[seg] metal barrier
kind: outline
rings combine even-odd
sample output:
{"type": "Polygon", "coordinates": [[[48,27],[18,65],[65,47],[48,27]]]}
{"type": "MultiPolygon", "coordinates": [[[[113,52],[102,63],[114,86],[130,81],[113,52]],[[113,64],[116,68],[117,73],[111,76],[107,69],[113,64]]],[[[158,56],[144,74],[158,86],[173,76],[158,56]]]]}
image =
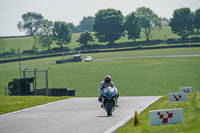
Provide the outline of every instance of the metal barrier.
{"type": "Polygon", "coordinates": [[[23,72],[23,76],[24,78],[31,77],[35,77],[35,82],[34,80],[35,83],[34,84],[35,86],[33,88],[35,93],[37,90],[38,88],[39,90],[39,85],[41,84],[40,79],[42,77],[37,74],[39,73],[45,73],[44,77],[45,75],[45,82],[44,80],[45,84],[46,92],[46,96],[48,96],[48,72],[49,68],[47,68],[44,70],[39,70],[36,68],[33,70],[29,70],[26,68],[24,68],[23,72]]]}

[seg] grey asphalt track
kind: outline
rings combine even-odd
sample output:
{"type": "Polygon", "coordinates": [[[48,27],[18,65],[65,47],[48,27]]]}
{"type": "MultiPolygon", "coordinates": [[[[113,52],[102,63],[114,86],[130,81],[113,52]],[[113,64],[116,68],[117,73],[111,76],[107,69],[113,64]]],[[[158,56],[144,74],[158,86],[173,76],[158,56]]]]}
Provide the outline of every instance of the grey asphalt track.
{"type": "Polygon", "coordinates": [[[136,111],[139,113],[151,104],[160,98],[160,96],[140,96],[136,97],[119,97],[119,101],[118,103],[119,107],[113,112],[113,116],[108,117],[105,111],[100,107],[100,103],[98,102],[96,97],[90,98],[72,98],[43,105],[30,108],[10,113],[2,115],[0,115],[0,133],[104,133],[108,133],[113,132],[117,129],[122,126],[127,122],[134,116],[134,112],[136,111]]]}

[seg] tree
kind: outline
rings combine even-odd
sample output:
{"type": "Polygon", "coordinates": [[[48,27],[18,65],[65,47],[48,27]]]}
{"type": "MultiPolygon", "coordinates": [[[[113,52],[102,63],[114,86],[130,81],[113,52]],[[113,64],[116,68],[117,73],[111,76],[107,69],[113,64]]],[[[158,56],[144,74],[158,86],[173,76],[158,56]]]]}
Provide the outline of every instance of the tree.
{"type": "Polygon", "coordinates": [[[82,44],[87,45],[88,43],[89,42],[94,41],[94,40],[90,32],[86,31],[82,33],[81,33],[80,37],[77,41],[78,43],[79,41],[81,45],[82,44]]]}
{"type": "Polygon", "coordinates": [[[72,34],[72,32],[69,28],[68,24],[64,22],[58,21],[57,20],[54,24],[53,29],[53,36],[55,41],[57,41],[57,45],[59,45],[61,49],[63,48],[63,44],[67,44],[70,43],[72,34]]]}
{"type": "Polygon", "coordinates": [[[78,33],[79,31],[79,29],[72,23],[67,23],[69,27],[73,33],[78,33]]]}
{"type": "Polygon", "coordinates": [[[133,39],[135,42],[137,38],[141,38],[140,37],[141,28],[139,24],[139,19],[136,17],[134,12],[133,12],[131,13],[128,15],[127,14],[126,20],[124,24],[124,26],[125,30],[129,33],[127,33],[128,35],[128,39],[133,39]]]}
{"type": "Polygon", "coordinates": [[[31,36],[35,34],[38,30],[40,26],[40,24],[41,24],[43,20],[43,16],[41,14],[32,12],[28,12],[28,13],[22,15],[23,22],[23,24],[20,20],[17,25],[20,32],[21,31],[25,31],[26,33],[27,34],[31,36]]]}
{"type": "Polygon", "coordinates": [[[91,32],[92,31],[92,27],[94,23],[94,17],[88,16],[89,17],[84,17],[83,19],[77,27],[80,33],[81,32],[87,31],[91,32]]]}
{"type": "Polygon", "coordinates": [[[183,38],[185,38],[193,33],[192,22],[192,14],[189,8],[182,8],[175,10],[173,14],[173,18],[171,18],[170,22],[169,26],[170,24],[173,33],[177,34],[183,38]]]}
{"type": "Polygon", "coordinates": [[[146,40],[149,41],[149,37],[151,32],[153,28],[157,27],[161,28],[162,27],[161,20],[150,8],[140,7],[141,8],[137,8],[136,11],[136,15],[139,19],[141,27],[144,28],[144,32],[146,37],[146,40]]]}
{"type": "Polygon", "coordinates": [[[47,48],[48,48],[48,51],[50,51],[50,45],[52,44],[53,40],[53,22],[46,19],[45,21],[44,19],[41,25],[41,30],[39,34],[39,41],[42,46],[42,47],[47,48]]]}
{"type": "Polygon", "coordinates": [[[193,21],[194,27],[196,31],[195,30],[196,34],[199,34],[200,32],[200,8],[196,10],[194,16],[194,20],[193,21]]]}
{"type": "Polygon", "coordinates": [[[102,10],[98,11],[96,15],[95,14],[95,19],[93,27],[94,32],[95,30],[95,35],[99,40],[101,42],[109,42],[110,44],[114,42],[114,41],[119,39],[123,33],[124,32],[123,23],[123,16],[121,12],[121,11],[113,9],[104,9],[106,10],[102,10]]]}
{"type": "Polygon", "coordinates": [[[3,51],[5,51],[4,46],[6,43],[3,37],[1,40],[0,38],[0,49],[3,51]]]}
{"type": "Polygon", "coordinates": [[[38,41],[37,36],[32,36],[34,41],[32,48],[32,49],[34,52],[38,52],[38,50],[36,46],[36,45],[38,41]]]}
{"type": "Polygon", "coordinates": [[[161,17],[162,25],[164,26],[168,26],[169,24],[169,20],[167,18],[163,17],[162,19],[161,17]]]}

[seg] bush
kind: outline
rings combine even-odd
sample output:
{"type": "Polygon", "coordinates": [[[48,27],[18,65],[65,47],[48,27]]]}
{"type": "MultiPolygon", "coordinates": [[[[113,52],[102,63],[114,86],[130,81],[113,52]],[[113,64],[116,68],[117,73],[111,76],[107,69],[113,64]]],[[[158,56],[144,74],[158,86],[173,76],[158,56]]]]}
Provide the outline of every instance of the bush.
{"type": "Polygon", "coordinates": [[[5,52],[1,54],[0,53],[0,58],[4,58],[15,57],[17,56],[17,54],[12,52],[5,52]]]}
{"type": "Polygon", "coordinates": [[[62,48],[55,48],[51,49],[51,53],[66,52],[69,52],[71,50],[67,48],[62,47],[64,48],[60,49],[62,48]]]}
{"type": "Polygon", "coordinates": [[[32,55],[36,52],[33,50],[25,50],[21,53],[24,55],[31,54],[32,55]]]}
{"type": "Polygon", "coordinates": [[[15,54],[16,50],[13,48],[11,48],[10,51],[11,54],[15,54]]]}
{"type": "Polygon", "coordinates": [[[194,43],[199,42],[200,42],[200,38],[198,37],[194,37],[190,38],[190,41],[194,43]]]}
{"type": "Polygon", "coordinates": [[[177,42],[175,38],[170,38],[172,39],[167,39],[167,44],[173,44],[177,43],[177,42]]]}
{"type": "Polygon", "coordinates": [[[189,38],[179,38],[181,39],[177,39],[177,43],[190,43],[191,42],[189,38]]]}

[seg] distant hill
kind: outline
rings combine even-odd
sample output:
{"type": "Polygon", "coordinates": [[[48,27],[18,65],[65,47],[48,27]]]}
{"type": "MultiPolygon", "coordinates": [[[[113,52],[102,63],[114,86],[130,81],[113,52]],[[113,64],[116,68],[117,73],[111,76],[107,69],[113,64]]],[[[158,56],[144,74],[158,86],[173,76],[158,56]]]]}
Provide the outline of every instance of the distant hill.
{"type": "MultiPolygon", "coordinates": [[[[19,47],[21,51],[28,50],[32,50],[33,44],[34,44],[34,40],[33,37],[29,36],[11,36],[9,37],[1,37],[0,39],[4,39],[5,44],[3,45],[3,49],[0,49],[0,54],[2,54],[4,52],[9,52],[11,51],[16,53],[19,47]]],[[[177,35],[172,33],[170,27],[164,27],[164,28],[160,30],[158,29],[153,29],[150,40],[166,40],[172,38],[179,38],[177,35]]],[[[70,43],[63,46],[69,48],[70,50],[74,50],[76,48],[81,46],[76,40],[80,37],[80,33],[75,33],[72,35],[72,39],[70,43]]],[[[129,40],[128,41],[127,36],[125,36],[114,42],[117,43],[122,43],[129,42],[133,42],[133,40],[129,40]]],[[[44,49],[37,41],[36,46],[37,50],[40,51],[44,51],[47,49],[44,49]]],[[[145,36],[143,32],[141,32],[141,38],[136,40],[137,41],[146,41],[145,36]]],[[[100,44],[104,45],[107,43],[101,43],[97,41],[97,39],[94,40],[96,41],[89,43],[91,45],[96,44],[100,44]]],[[[57,46],[55,42],[54,41],[50,48],[58,48],[58,44],[57,46]]]]}

